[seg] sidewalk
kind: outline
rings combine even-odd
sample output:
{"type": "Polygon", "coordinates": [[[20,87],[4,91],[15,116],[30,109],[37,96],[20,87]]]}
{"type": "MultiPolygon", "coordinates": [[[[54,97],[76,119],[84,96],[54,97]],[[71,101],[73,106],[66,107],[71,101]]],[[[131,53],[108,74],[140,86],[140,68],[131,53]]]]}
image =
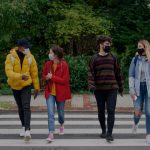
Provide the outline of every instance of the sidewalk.
{"type": "MultiPolygon", "coordinates": [[[[97,111],[96,103],[95,98],[93,95],[86,95],[88,94],[79,95],[75,94],[77,95],[72,95],[72,99],[70,101],[66,101],[65,108],[66,111],[97,111]]],[[[117,103],[117,107],[116,111],[121,112],[132,112],[132,101],[129,95],[127,94],[122,97],[118,95],[117,103]]],[[[39,95],[36,100],[33,99],[33,95],[32,97],[31,104],[32,111],[46,111],[46,104],[45,99],[43,95],[39,95]]],[[[0,103],[7,103],[11,105],[11,108],[8,110],[17,110],[15,102],[14,97],[10,95],[6,95],[8,96],[0,96],[0,103]]],[[[3,109],[1,108],[0,108],[1,111],[3,109]]]]}

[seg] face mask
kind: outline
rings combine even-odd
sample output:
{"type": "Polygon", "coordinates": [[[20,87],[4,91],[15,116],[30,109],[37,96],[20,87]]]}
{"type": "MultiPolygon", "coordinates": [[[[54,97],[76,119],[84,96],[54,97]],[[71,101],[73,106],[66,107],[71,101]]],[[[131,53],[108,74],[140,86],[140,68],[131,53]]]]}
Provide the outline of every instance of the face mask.
{"type": "Polygon", "coordinates": [[[145,50],[143,49],[145,48],[141,48],[137,49],[138,54],[141,55],[142,55],[145,50]]]}
{"type": "Polygon", "coordinates": [[[28,48],[24,49],[25,50],[21,53],[26,54],[30,51],[29,48],[28,48]]]}
{"type": "Polygon", "coordinates": [[[105,46],[104,50],[106,53],[110,52],[111,48],[110,46],[105,46]]]}
{"type": "Polygon", "coordinates": [[[50,54],[48,55],[50,60],[54,60],[54,55],[52,54],[50,54]]]}

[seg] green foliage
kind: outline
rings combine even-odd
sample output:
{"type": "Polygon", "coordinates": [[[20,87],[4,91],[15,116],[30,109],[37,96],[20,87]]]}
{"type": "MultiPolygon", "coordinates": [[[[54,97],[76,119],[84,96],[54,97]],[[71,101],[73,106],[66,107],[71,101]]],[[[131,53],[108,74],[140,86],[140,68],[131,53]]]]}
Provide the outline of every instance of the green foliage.
{"type": "Polygon", "coordinates": [[[128,70],[131,59],[134,56],[136,47],[137,41],[144,38],[150,41],[150,0],[126,0],[124,1],[118,0],[51,0],[1,0],[0,3],[0,60],[0,89],[5,82],[6,84],[6,77],[4,71],[4,63],[6,55],[11,48],[15,46],[16,40],[20,38],[27,38],[32,44],[31,50],[37,60],[39,68],[39,72],[40,76],[43,64],[46,59],[46,53],[53,44],[58,44],[64,48],[67,54],[77,56],[75,57],[67,56],[67,61],[73,65],[70,65],[71,69],[71,86],[74,91],[87,89],[87,85],[85,77],[87,74],[86,62],[84,57],[79,55],[92,55],[96,49],[95,43],[97,34],[109,34],[113,39],[113,48],[117,54],[122,67],[125,80],[125,87],[128,88],[128,70]],[[80,81],[79,76],[81,76],[82,81],[78,84],[77,80],[80,81]],[[75,77],[76,69],[78,73],[75,77]],[[77,68],[74,70],[75,64],[77,68]],[[79,65],[83,64],[83,68],[79,65]]]}
{"type": "Polygon", "coordinates": [[[0,109],[8,109],[12,108],[12,104],[8,102],[0,102],[0,109]]]}
{"type": "Polygon", "coordinates": [[[71,76],[70,80],[71,88],[73,92],[87,91],[88,89],[87,75],[88,63],[89,57],[83,56],[82,55],[80,56],[74,57],[70,56],[66,56],[65,58],[69,65],[70,73],[70,78],[71,76]]]}

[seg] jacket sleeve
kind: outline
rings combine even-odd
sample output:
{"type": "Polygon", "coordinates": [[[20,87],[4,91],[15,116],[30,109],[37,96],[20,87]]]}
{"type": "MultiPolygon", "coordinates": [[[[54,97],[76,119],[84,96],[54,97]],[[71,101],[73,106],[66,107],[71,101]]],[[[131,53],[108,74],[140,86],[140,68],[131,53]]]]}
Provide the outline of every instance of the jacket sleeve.
{"type": "Polygon", "coordinates": [[[34,89],[39,90],[40,88],[38,74],[38,70],[36,61],[33,55],[32,58],[32,62],[30,68],[30,72],[33,83],[34,89]]]}
{"type": "Polygon", "coordinates": [[[95,90],[96,89],[95,85],[95,81],[94,76],[95,76],[94,71],[94,57],[95,59],[94,55],[90,60],[89,62],[88,71],[88,84],[89,90],[95,90]]]}
{"type": "Polygon", "coordinates": [[[135,57],[134,57],[131,62],[129,69],[129,93],[131,94],[135,94],[135,83],[134,85],[135,81],[135,66],[134,61],[135,57]]]}
{"type": "Polygon", "coordinates": [[[52,76],[51,80],[56,83],[60,84],[64,84],[69,82],[70,78],[69,72],[69,68],[67,64],[65,62],[63,65],[63,72],[62,77],[56,76],[57,75],[52,75],[52,76]]]}
{"type": "Polygon", "coordinates": [[[22,74],[14,72],[13,69],[13,65],[11,59],[11,54],[7,55],[5,63],[5,72],[7,77],[13,80],[17,80],[22,78],[22,74]]]}
{"type": "Polygon", "coordinates": [[[47,73],[46,67],[47,69],[47,63],[45,63],[45,64],[42,71],[42,80],[44,80],[45,82],[47,73]]]}

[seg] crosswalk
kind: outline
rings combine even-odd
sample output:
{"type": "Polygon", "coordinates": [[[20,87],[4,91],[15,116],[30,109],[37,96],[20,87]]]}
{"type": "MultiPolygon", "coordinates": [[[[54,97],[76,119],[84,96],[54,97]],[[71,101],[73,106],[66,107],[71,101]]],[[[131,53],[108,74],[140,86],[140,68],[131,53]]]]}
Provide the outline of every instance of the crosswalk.
{"type": "Polygon", "coordinates": [[[100,136],[101,131],[97,117],[97,112],[66,112],[65,117],[65,135],[59,135],[58,132],[59,124],[57,120],[58,119],[57,115],[55,116],[56,122],[56,127],[55,138],[54,142],[50,143],[50,144],[46,142],[48,132],[47,121],[47,112],[42,112],[40,113],[32,113],[31,128],[32,139],[29,143],[25,143],[24,140],[19,137],[20,125],[20,121],[19,121],[17,113],[0,113],[0,147],[9,147],[12,149],[14,147],[40,147],[38,148],[47,147],[73,147],[78,146],[90,148],[89,147],[97,148],[100,147],[111,147],[126,146],[131,147],[135,146],[139,148],[144,146],[145,147],[150,146],[146,143],[145,138],[145,118],[143,115],[140,121],[138,132],[137,134],[132,134],[131,129],[133,122],[133,114],[116,114],[116,119],[114,129],[114,135],[115,141],[111,143],[107,143],[105,139],[101,139],[100,136]]]}

